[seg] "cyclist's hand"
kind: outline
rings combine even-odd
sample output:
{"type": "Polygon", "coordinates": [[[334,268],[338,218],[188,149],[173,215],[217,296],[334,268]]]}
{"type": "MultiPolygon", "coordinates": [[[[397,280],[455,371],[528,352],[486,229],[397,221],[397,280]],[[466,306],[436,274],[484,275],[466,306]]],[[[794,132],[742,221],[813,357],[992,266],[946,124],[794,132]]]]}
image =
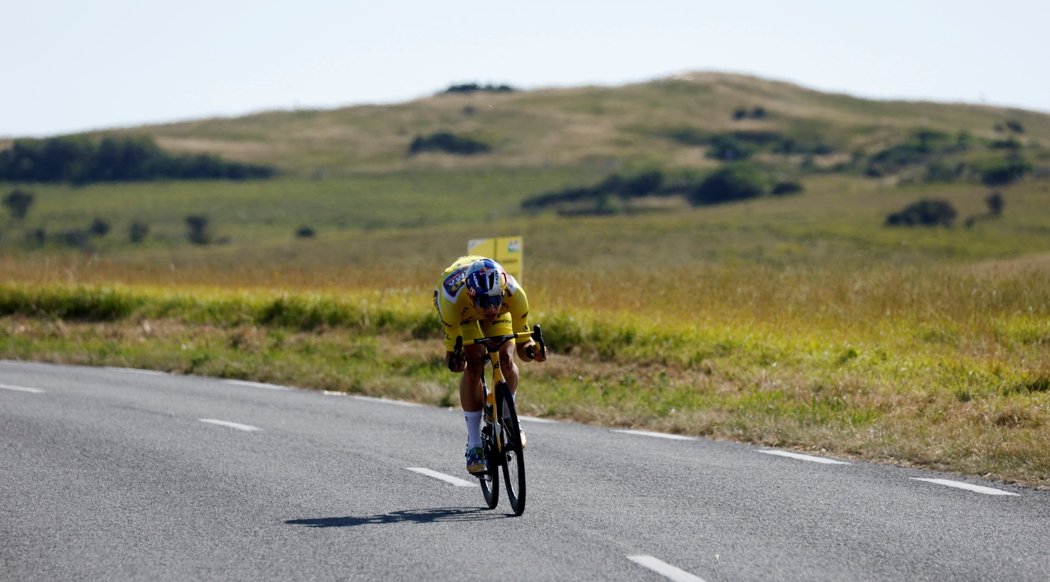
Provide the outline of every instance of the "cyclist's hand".
{"type": "Polygon", "coordinates": [[[537,362],[543,362],[547,359],[548,351],[545,345],[541,351],[537,343],[531,341],[525,346],[524,350],[526,355],[529,360],[533,360],[537,362]]]}
{"type": "Polygon", "coordinates": [[[456,353],[452,351],[446,351],[446,365],[451,372],[460,373],[466,369],[466,358],[461,354],[457,357],[456,353]]]}

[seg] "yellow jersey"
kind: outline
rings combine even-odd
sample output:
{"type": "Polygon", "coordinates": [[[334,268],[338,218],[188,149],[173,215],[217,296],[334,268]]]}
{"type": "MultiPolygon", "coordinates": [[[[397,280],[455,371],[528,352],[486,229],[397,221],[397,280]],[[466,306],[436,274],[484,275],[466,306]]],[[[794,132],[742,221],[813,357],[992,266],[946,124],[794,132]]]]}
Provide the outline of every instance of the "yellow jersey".
{"type": "MultiPolygon", "coordinates": [[[[465,256],[459,258],[443,272],[434,293],[434,302],[440,318],[445,336],[446,351],[453,351],[457,337],[461,336],[465,339],[475,339],[492,335],[504,335],[531,329],[528,323],[528,300],[525,292],[513,276],[504,271],[506,286],[503,291],[503,301],[498,315],[493,322],[485,320],[483,312],[475,307],[466,289],[466,275],[473,262],[487,258],[479,256],[465,256]]],[[[517,338],[516,343],[527,343],[529,338],[517,338]]]]}

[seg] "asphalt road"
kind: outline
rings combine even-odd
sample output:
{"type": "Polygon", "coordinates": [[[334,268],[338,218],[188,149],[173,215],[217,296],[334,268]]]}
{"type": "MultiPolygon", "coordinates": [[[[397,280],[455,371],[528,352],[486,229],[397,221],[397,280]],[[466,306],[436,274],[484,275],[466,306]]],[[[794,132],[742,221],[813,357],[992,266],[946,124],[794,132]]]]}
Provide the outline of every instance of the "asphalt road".
{"type": "Polygon", "coordinates": [[[516,580],[1050,580],[1050,493],[953,475],[829,459],[781,456],[784,451],[699,439],[674,439],[572,424],[527,421],[528,505],[524,516],[513,518],[505,498],[495,510],[483,510],[481,492],[463,469],[464,427],[459,411],[254,384],[128,370],[58,366],[0,361],[0,580],[139,579],[473,580],[500,577],[516,580]]]}

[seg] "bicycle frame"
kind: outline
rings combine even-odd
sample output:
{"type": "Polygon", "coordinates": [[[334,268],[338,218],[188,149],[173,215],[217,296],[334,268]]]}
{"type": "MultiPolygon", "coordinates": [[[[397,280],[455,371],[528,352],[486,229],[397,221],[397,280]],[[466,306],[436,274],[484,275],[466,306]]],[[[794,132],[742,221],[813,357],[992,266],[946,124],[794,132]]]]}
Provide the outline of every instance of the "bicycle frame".
{"type": "Polygon", "coordinates": [[[457,356],[462,353],[462,347],[469,345],[483,345],[487,351],[487,355],[492,366],[492,377],[491,388],[486,381],[483,373],[481,379],[484,392],[485,405],[486,411],[493,411],[491,418],[485,419],[493,424],[496,437],[497,451],[504,451],[504,445],[502,439],[502,411],[496,411],[495,396],[498,384],[505,383],[505,378],[502,372],[499,354],[500,348],[507,342],[521,338],[530,337],[536,341],[540,349],[545,348],[540,327],[536,325],[531,331],[466,340],[461,337],[457,338],[455,349],[457,356]]]}
{"type": "Polygon", "coordinates": [[[501,369],[500,354],[502,347],[508,342],[519,338],[530,337],[535,340],[541,353],[546,350],[541,331],[538,325],[530,332],[523,332],[464,341],[462,337],[457,338],[454,350],[455,358],[463,358],[462,350],[464,345],[483,345],[493,368],[491,387],[486,381],[483,369],[480,380],[484,394],[484,425],[482,429],[482,445],[485,452],[488,469],[478,476],[484,498],[489,509],[496,508],[499,496],[499,473],[501,467],[507,490],[506,494],[515,515],[521,515],[525,508],[526,490],[524,458],[519,421],[511,392],[501,369]]]}

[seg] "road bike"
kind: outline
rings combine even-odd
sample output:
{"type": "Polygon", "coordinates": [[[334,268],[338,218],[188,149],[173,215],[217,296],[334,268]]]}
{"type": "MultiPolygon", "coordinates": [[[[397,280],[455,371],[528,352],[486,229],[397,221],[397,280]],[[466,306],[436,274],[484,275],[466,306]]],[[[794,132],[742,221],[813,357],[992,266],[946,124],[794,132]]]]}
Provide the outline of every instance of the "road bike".
{"type": "Polygon", "coordinates": [[[486,348],[488,357],[486,364],[492,364],[491,388],[482,373],[482,382],[485,398],[482,432],[482,446],[487,462],[487,470],[478,476],[485,501],[489,509],[497,507],[499,494],[499,471],[502,467],[507,498],[515,515],[520,515],[524,512],[526,499],[526,476],[520,427],[512,395],[501,370],[499,354],[499,348],[507,342],[520,338],[531,337],[542,352],[545,346],[540,326],[536,324],[531,331],[487,337],[464,341],[462,337],[456,338],[455,353],[457,358],[461,358],[463,345],[481,345],[486,348]]]}

